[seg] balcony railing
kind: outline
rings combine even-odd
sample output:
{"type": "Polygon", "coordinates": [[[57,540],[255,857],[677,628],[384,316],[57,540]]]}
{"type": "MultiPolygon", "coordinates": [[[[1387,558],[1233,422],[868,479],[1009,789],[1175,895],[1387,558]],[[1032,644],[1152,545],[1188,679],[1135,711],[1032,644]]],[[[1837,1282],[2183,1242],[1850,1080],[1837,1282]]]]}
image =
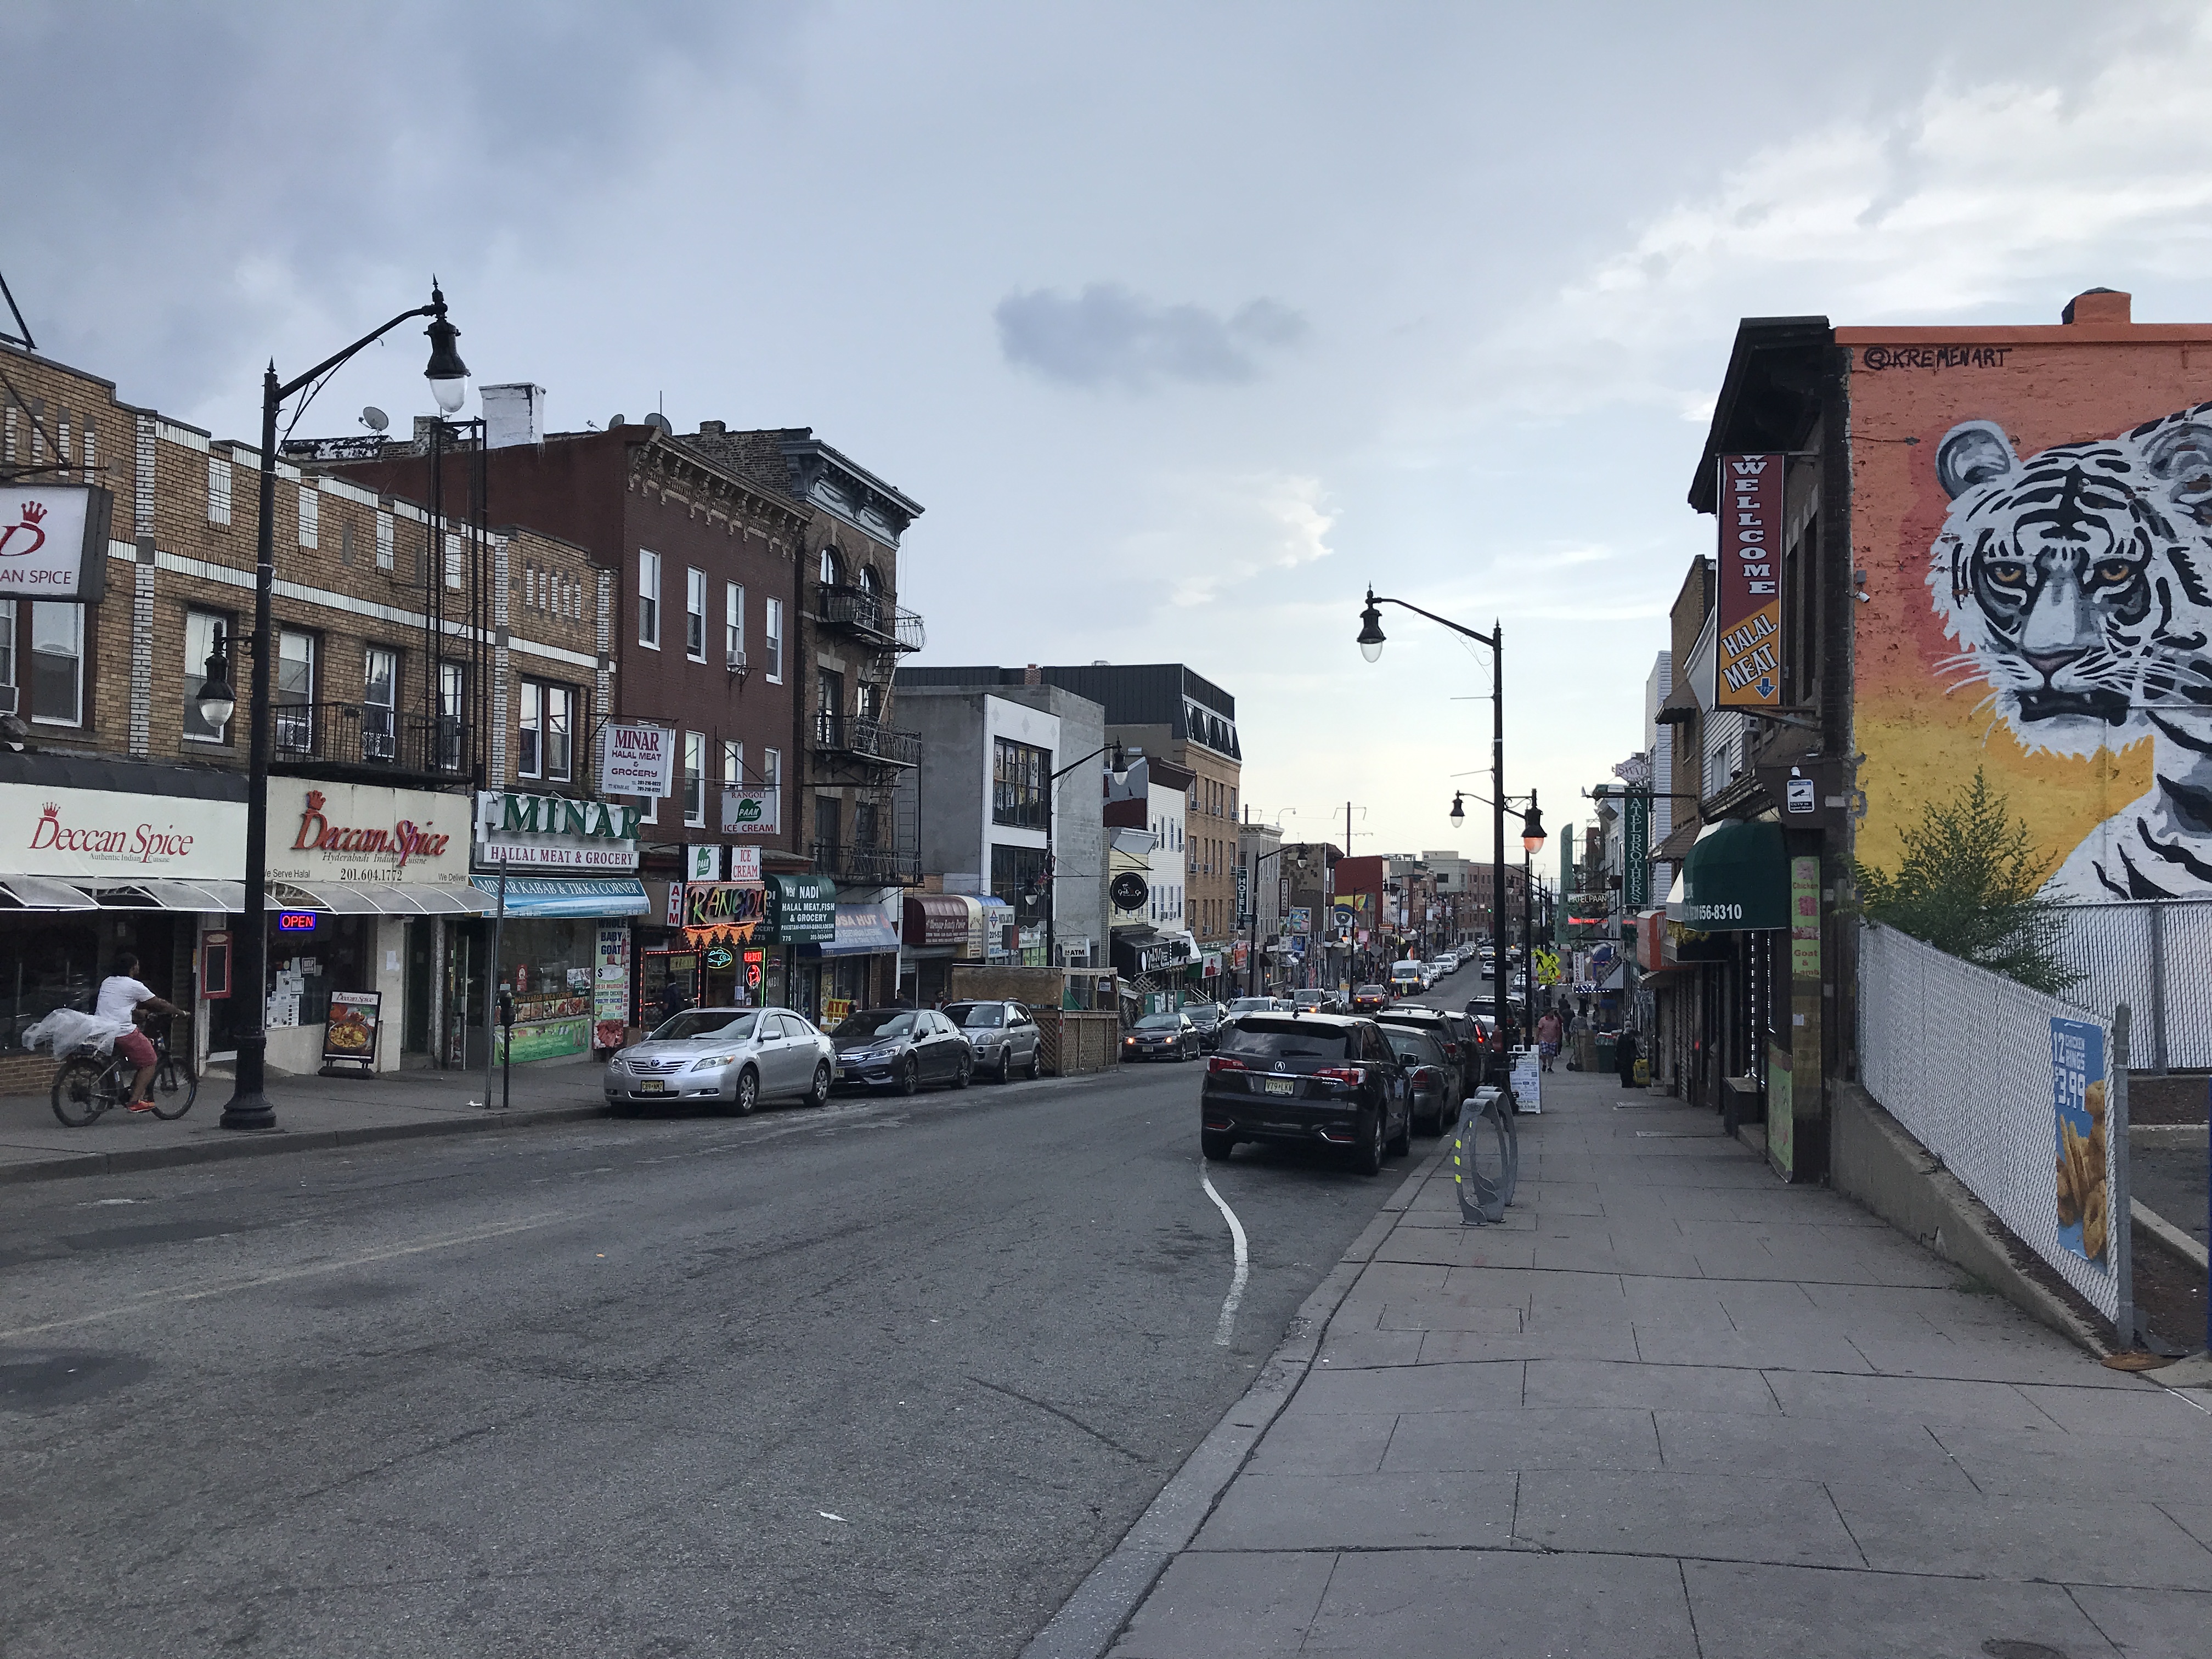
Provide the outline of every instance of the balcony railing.
{"type": "Polygon", "coordinates": [[[825,586],[820,590],[820,618],[824,624],[850,631],[878,644],[897,651],[908,652],[921,649],[927,638],[920,615],[903,609],[880,594],[850,586],[825,586]]]}
{"type": "Polygon", "coordinates": [[[855,757],[880,764],[900,767],[918,767],[921,758],[922,739],[918,733],[890,728],[872,716],[819,714],[817,720],[815,747],[818,753],[855,757]]]}
{"type": "Polygon", "coordinates": [[[921,881],[920,860],[915,848],[894,848],[819,840],[813,843],[813,856],[817,870],[848,885],[915,885],[921,881]]]}
{"type": "MultiPolygon", "coordinates": [[[[356,703],[279,703],[271,708],[271,763],[279,766],[315,763],[385,769],[414,774],[460,775],[468,766],[459,718],[406,714],[387,706],[356,703]]],[[[246,746],[246,732],[235,721],[228,732],[231,749],[242,758],[246,746]]],[[[187,741],[181,747],[185,757],[205,756],[212,746],[187,741]]]]}

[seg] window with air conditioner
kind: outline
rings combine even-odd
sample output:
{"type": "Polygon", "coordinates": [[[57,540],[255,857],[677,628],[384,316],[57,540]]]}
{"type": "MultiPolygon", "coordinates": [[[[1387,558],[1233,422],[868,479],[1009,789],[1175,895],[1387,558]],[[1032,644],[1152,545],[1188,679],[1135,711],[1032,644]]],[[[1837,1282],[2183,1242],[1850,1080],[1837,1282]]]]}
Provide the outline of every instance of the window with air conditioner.
{"type": "Polygon", "coordinates": [[[744,629],[744,590],[740,584],[729,583],[726,585],[725,608],[725,635],[724,647],[726,670],[731,672],[742,672],[746,666],[744,629]]]}

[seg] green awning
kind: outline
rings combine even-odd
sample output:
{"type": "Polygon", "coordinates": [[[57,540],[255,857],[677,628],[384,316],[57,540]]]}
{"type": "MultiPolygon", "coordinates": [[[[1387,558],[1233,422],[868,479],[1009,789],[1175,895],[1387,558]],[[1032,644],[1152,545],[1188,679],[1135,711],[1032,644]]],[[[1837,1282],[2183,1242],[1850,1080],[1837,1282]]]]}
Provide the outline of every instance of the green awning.
{"type": "Polygon", "coordinates": [[[769,939],[775,943],[821,943],[836,939],[836,886],[833,878],[823,874],[769,875],[764,881],[769,939]]]}
{"type": "Polygon", "coordinates": [[[1789,927],[1789,864],[1782,831],[1775,823],[1733,820],[1709,827],[1692,848],[1681,870],[1680,901],[1669,895],[1668,919],[1703,932],[1769,930],[1789,927]]]}

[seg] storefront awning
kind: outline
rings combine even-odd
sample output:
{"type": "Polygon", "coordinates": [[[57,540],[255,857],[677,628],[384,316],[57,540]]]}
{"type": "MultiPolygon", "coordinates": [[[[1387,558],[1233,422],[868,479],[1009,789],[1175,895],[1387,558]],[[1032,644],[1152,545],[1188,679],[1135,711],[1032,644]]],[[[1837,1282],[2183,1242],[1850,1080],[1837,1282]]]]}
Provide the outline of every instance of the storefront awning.
{"type": "Polygon", "coordinates": [[[1780,826],[1763,821],[1731,821],[1707,826],[1684,860],[1678,902],[1670,892],[1668,919],[1706,933],[1776,929],[1789,926],[1788,860],[1780,826]]]}
{"type": "MultiPolygon", "coordinates": [[[[475,915],[492,908],[496,901],[487,899],[475,886],[453,884],[362,883],[348,884],[270,882],[266,901],[270,908],[309,908],[337,915],[475,915]]],[[[176,908],[227,908],[234,913],[243,908],[243,884],[236,884],[239,901],[223,908],[178,903],[167,906],[176,908]]],[[[163,885],[206,887],[213,884],[171,883],[163,885]]]]}
{"type": "MultiPolygon", "coordinates": [[[[505,908],[507,916],[576,919],[645,915],[650,908],[642,883],[635,878],[506,878],[505,908]]],[[[472,877],[473,884],[491,901],[485,907],[485,915],[496,910],[501,884],[497,875],[472,877]]]]}
{"type": "Polygon", "coordinates": [[[834,939],[803,951],[803,954],[817,954],[827,957],[898,951],[901,939],[886,908],[879,903],[839,903],[836,908],[834,939]]]}
{"type": "Polygon", "coordinates": [[[21,908],[54,910],[88,910],[99,908],[92,896],[67,883],[46,878],[25,876],[0,877],[0,891],[21,908]]]}
{"type": "Polygon", "coordinates": [[[905,941],[909,948],[939,947],[963,948],[968,944],[970,933],[971,904],[965,896],[942,894],[912,894],[904,898],[905,941]]]}
{"type": "Polygon", "coordinates": [[[378,914],[380,907],[368,897],[368,889],[337,884],[270,881],[266,885],[265,896],[269,908],[309,909],[335,915],[378,914]]]}

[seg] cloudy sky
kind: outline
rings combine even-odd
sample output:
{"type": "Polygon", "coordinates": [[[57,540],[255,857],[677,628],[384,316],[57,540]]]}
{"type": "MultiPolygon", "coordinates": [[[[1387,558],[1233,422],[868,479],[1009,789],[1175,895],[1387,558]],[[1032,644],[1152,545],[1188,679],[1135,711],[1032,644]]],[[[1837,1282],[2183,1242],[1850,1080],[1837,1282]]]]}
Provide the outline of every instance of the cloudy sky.
{"type": "MultiPolygon", "coordinates": [[[[926,504],[902,562],[905,599],[927,617],[930,663],[1186,660],[1238,697],[1248,801],[1316,836],[1355,803],[1355,851],[1482,846],[1444,819],[1455,775],[1487,766],[1487,661],[1428,623],[1391,612],[1391,646],[1371,668],[1352,643],[1365,585],[1506,635],[1509,787],[1539,786],[1555,827],[1641,738],[1641,694],[1685,565],[1711,538],[1683,497],[1738,317],[1821,313],[1839,322],[2049,321],[2083,287],[2130,289],[2139,320],[2212,317],[2212,23],[2201,6],[1970,1],[1841,5],[994,4],[125,6],[13,0],[0,13],[9,81],[9,212],[0,263],[43,348],[222,436],[253,433],[260,362],[299,368],[407,305],[439,274],[478,378],[544,383],[556,426],[662,407],[677,424],[807,425],[926,504]]],[[[344,430],[361,404],[427,410],[419,344],[398,343],[350,367],[301,430],[344,430]]]]}

